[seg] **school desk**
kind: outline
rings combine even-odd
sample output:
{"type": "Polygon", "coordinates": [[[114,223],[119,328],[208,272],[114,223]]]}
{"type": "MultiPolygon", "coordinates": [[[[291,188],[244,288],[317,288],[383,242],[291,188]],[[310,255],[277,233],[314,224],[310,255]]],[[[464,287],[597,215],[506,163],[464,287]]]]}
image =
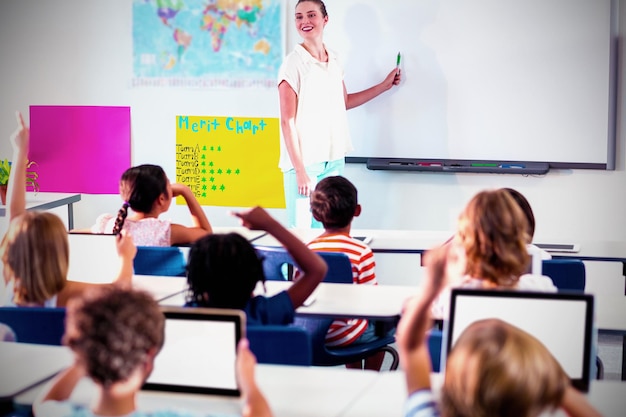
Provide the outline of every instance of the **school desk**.
{"type": "MultiPolygon", "coordinates": [[[[346,417],[369,417],[390,416],[403,416],[404,404],[407,397],[405,377],[403,370],[394,372],[386,372],[380,373],[378,378],[359,396],[341,416],[346,417]]],[[[608,417],[621,417],[626,409],[626,384],[618,381],[592,380],[590,386],[590,390],[586,395],[590,403],[599,410],[602,415],[608,417]]],[[[440,389],[443,382],[443,373],[431,374],[431,383],[436,397],[440,396],[440,389]]],[[[555,413],[542,413],[542,417],[552,416],[567,417],[565,413],[559,410],[555,413]]]]}
{"type": "MultiPolygon", "coordinates": [[[[64,193],[34,192],[26,192],[26,210],[47,210],[67,205],[68,207],[68,229],[72,230],[74,221],[73,216],[73,204],[81,200],[81,194],[64,193]]],[[[0,216],[6,216],[7,210],[6,205],[0,205],[0,216]]]]}
{"type": "MultiPolygon", "coordinates": [[[[340,416],[380,375],[372,371],[348,370],[342,367],[302,367],[259,364],[256,370],[256,381],[269,403],[275,417],[293,417],[340,416]]],[[[140,391],[137,400],[138,408],[147,411],[161,409],[182,409],[202,415],[211,414],[239,415],[241,411],[241,400],[237,397],[227,397],[214,395],[184,394],[166,392],[140,391]]],[[[14,398],[13,404],[19,410],[29,409],[46,384],[42,383],[14,398]]],[[[94,386],[89,380],[83,380],[77,386],[71,397],[73,401],[88,404],[94,393],[94,386]]],[[[64,347],[45,346],[44,348],[53,348],[68,349],[64,347]]]]}
{"type": "Polygon", "coordinates": [[[154,299],[160,302],[163,302],[171,297],[178,295],[184,296],[184,292],[187,286],[187,281],[185,277],[162,276],[148,275],[133,275],[132,280],[132,284],[133,288],[141,289],[153,295],[154,299]]]}
{"type": "Polygon", "coordinates": [[[53,346],[7,342],[0,342],[0,401],[5,401],[30,388],[50,378],[71,363],[73,358],[71,353],[67,348],[60,346],[53,346]]]}
{"type": "MultiPolygon", "coordinates": [[[[295,311],[297,315],[323,317],[355,317],[381,321],[388,320],[395,321],[399,319],[405,300],[409,297],[418,293],[419,288],[407,286],[363,285],[355,285],[331,283],[320,283],[309,299],[295,311]]],[[[266,281],[267,296],[271,296],[291,286],[293,282],[283,281],[266,281]]],[[[185,294],[183,290],[160,301],[160,305],[180,306],[184,304],[185,294]]],[[[264,294],[262,285],[258,284],[255,290],[256,295],[264,294]]],[[[172,289],[179,284],[172,284],[172,289]]],[[[143,278],[146,283],[150,281],[143,278]]],[[[157,283],[161,281],[153,280],[157,283]]]]}
{"type": "MultiPolygon", "coordinates": [[[[402,416],[406,393],[405,380],[403,371],[381,372],[350,370],[340,367],[311,367],[268,365],[262,364],[257,366],[256,375],[258,385],[268,401],[275,417],[337,417],[402,416]]],[[[138,407],[143,410],[168,409],[182,409],[202,414],[218,413],[237,415],[241,409],[241,401],[237,398],[209,395],[185,394],[141,391],[138,396],[138,407]]],[[[626,384],[616,381],[601,381],[593,380],[587,396],[591,404],[607,417],[622,416],[626,405],[626,384]]],[[[14,405],[20,409],[28,409],[46,384],[39,385],[14,398],[14,405]]],[[[93,394],[93,385],[87,382],[81,382],[72,396],[73,401],[87,403],[93,394]]],[[[437,396],[443,380],[443,374],[432,373],[430,379],[437,396]]],[[[553,415],[564,416],[560,411],[553,415]]],[[[67,348],[46,346],[46,348],[67,348]]]]}

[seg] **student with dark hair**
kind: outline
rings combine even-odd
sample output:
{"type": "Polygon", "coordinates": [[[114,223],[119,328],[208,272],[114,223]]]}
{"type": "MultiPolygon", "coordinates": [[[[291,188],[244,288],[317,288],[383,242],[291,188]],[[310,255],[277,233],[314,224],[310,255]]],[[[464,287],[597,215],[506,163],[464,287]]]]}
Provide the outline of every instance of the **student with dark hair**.
{"type": "MultiPolygon", "coordinates": [[[[350,236],[351,225],[354,218],[361,214],[361,207],[358,201],[357,189],[347,178],[340,176],[331,176],[321,180],[316,186],[311,195],[310,201],[312,216],[324,226],[324,232],[307,244],[310,249],[320,252],[336,252],[343,253],[349,258],[352,268],[354,284],[377,285],[374,256],[370,247],[361,241],[350,236]]],[[[326,344],[330,347],[342,347],[371,342],[377,338],[375,331],[375,323],[364,319],[341,318],[334,321],[331,325],[326,337],[326,344]]],[[[384,358],[384,352],[380,352],[365,360],[365,369],[372,369],[379,370],[384,358]]],[[[362,363],[347,364],[347,368],[362,368],[362,363]]]]}
{"type": "Polygon", "coordinates": [[[265,278],[261,261],[252,245],[244,238],[237,234],[211,234],[200,239],[191,247],[188,258],[187,273],[188,287],[187,306],[245,309],[248,324],[288,324],[293,322],[295,311],[310,295],[325,276],[327,267],[323,259],[311,250],[260,207],[256,207],[247,211],[234,214],[242,220],[243,225],[253,230],[264,230],[274,236],[288,251],[300,268],[301,274],[289,288],[271,297],[253,296],[253,292],[258,282],[264,282],[265,278]]]}
{"type": "MultiPolygon", "coordinates": [[[[165,319],[157,303],[150,294],[142,291],[110,287],[86,293],[85,297],[74,300],[68,305],[64,342],[74,353],[74,364],[57,376],[35,402],[33,406],[34,415],[44,417],[85,417],[108,416],[160,417],[193,416],[190,412],[178,409],[160,410],[148,412],[137,411],[136,396],[153,369],[155,359],[163,345],[165,319]],[[97,396],[89,406],[71,403],[70,398],[76,386],[83,377],[89,377],[97,387],[97,396]]],[[[245,401],[244,416],[271,417],[271,412],[265,399],[259,390],[254,379],[255,357],[249,350],[246,339],[242,339],[238,347],[237,362],[237,376],[245,401]]]]}
{"type": "Polygon", "coordinates": [[[122,229],[126,230],[132,235],[136,245],[141,246],[167,246],[190,243],[212,232],[212,228],[206,215],[190,188],[184,184],[170,183],[163,169],[156,165],[144,164],[127,169],[123,174],[120,181],[120,194],[124,202],[116,217],[109,214],[104,214],[98,217],[96,223],[90,230],[94,233],[119,233],[122,229]],[[189,227],[166,220],[158,219],[160,215],[168,211],[173,200],[176,196],[181,196],[185,199],[191,215],[193,226],[189,227]],[[129,215],[129,207],[133,213],[129,215]]]}
{"type": "Polygon", "coordinates": [[[541,252],[541,259],[551,259],[552,257],[548,252],[532,244],[532,241],[534,236],[536,225],[535,217],[533,211],[529,202],[522,193],[516,190],[511,188],[503,188],[516,202],[522,210],[527,219],[528,225],[528,233],[529,239],[527,244],[535,250],[541,252]]]}

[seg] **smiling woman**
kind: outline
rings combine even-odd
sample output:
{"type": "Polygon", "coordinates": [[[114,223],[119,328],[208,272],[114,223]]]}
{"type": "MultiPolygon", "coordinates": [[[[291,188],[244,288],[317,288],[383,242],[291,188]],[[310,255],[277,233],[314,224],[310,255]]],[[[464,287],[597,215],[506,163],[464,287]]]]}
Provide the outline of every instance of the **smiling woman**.
{"type": "Polygon", "coordinates": [[[347,94],[343,78],[343,69],[336,54],[323,43],[324,29],[329,20],[325,5],[322,0],[299,0],[295,8],[295,28],[303,40],[285,59],[279,71],[278,80],[282,140],[279,166],[283,172],[286,204],[289,227],[322,227],[311,216],[307,199],[318,181],[326,177],[343,174],[346,153],[352,149],[346,111],[367,102],[400,83],[402,72],[395,67],[387,74],[382,82],[360,92],[347,94]]]}

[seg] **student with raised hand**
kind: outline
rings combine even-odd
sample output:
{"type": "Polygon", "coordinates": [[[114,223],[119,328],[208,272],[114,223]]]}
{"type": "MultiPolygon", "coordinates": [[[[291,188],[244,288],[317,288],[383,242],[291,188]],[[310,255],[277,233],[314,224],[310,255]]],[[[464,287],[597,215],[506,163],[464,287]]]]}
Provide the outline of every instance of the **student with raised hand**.
{"type": "MultiPolygon", "coordinates": [[[[29,130],[18,111],[17,115],[18,127],[11,139],[14,149],[13,163],[9,183],[8,202],[10,221],[8,230],[0,242],[0,258],[4,265],[3,271],[5,294],[0,301],[1,306],[65,306],[69,299],[94,286],[107,284],[92,284],[67,280],[69,257],[69,247],[66,227],[58,216],[48,212],[26,211],[25,206],[26,164],[30,141],[29,130]]],[[[118,253],[122,260],[120,272],[113,285],[130,286],[133,271],[133,261],[136,251],[132,238],[124,233],[116,241],[118,253]]]]}
{"type": "Polygon", "coordinates": [[[98,217],[91,229],[91,233],[118,233],[122,230],[126,230],[132,235],[136,245],[141,246],[168,246],[191,243],[212,232],[211,224],[194,194],[188,186],[176,183],[171,184],[164,171],[159,165],[144,164],[129,168],[122,175],[120,182],[120,195],[124,202],[117,215],[105,214],[98,217]],[[190,227],[159,218],[160,215],[168,211],[173,200],[176,196],[182,196],[185,200],[189,209],[193,226],[190,227]],[[132,214],[127,213],[130,207],[132,214]]]}
{"type": "Polygon", "coordinates": [[[600,415],[573,386],[557,361],[539,341],[529,334],[505,322],[495,319],[477,321],[466,328],[451,350],[446,362],[445,374],[439,402],[433,397],[430,379],[431,367],[426,332],[431,325],[430,306],[445,284],[447,277],[452,271],[448,263],[451,248],[447,245],[427,252],[425,256],[425,280],[420,294],[407,302],[396,333],[401,365],[405,373],[407,389],[409,395],[405,408],[405,417],[418,417],[439,416],[448,417],[481,415],[487,416],[535,417],[546,411],[561,407],[570,417],[595,416],[600,415]]]}
{"type": "MultiPolygon", "coordinates": [[[[349,259],[352,267],[353,279],[354,284],[377,285],[374,255],[370,247],[361,241],[350,236],[352,220],[361,213],[361,206],[358,202],[358,195],[356,187],[346,178],[341,176],[331,176],[321,180],[316,186],[310,198],[311,212],[314,218],[322,224],[325,231],[306,245],[311,249],[318,252],[337,252],[345,254],[349,259]]],[[[378,338],[375,331],[376,323],[365,319],[340,318],[332,323],[326,336],[326,345],[330,347],[342,347],[372,342],[378,338]]],[[[379,370],[384,359],[384,352],[378,352],[364,361],[365,369],[379,370]]],[[[349,368],[362,368],[362,362],[345,365],[349,368]]]]}
{"type": "Polygon", "coordinates": [[[288,324],[293,322],[295,310],[302,305],[323,279],[327,270],[327,265],[321,257],[307,247],[301,240],[291,233],[272,217],[261,206],[234,214],[242,220],[243,225],[252,230],[264,230],[276,238],[287,250],[299,266],[301,274],[289,288],[271,297],[253,296],[253,292],[258,282],[265,282],[262,262],[251,243],[239,234],[211,234],[200,239],[191,247],[188,258],[187,271],[188,288],[186,305],[191,306],[241,309],[247,313],[247,324],[288,324]]]}
{"type": "Polygon", "coordinates": [[[360,92],[348,93],[345,86],[343,69],[336,53],[327,47],[323,40],[324,29],[329,20],[325,4],[320,0],[298,0],[295,9],[295,28],[303,40],[285,59],[279,70],[278,83],[282,140],[279,166],[284,174],[284,184],[288,218],[287,227],[322,227],[318,222],[313,221],[309,212],[308,198],[316,183],[327,176],[343,174],[346,153],[352,149],[347,118],[347,110],[364,104],[400,83],[401,71],[394,67],[381,82],[360,92]]]}
{"type": "MultiPolygon", "coordinates": [[[[74,363],[53,379],[33,404],[34,415],[40,417],[86,417],[109,416],[157,417],[192,417],[194,413],[178,409],[169,409],[146,412],[137,409],[137,394],[153,369],[155,359],[164,343],[164,317],[157,303],[151,295],[142,291],[109,287],[89,292],[79,299],[72,300],[67,308],[66,329],[63,341],[74,353],[74,363]],[[91,379],[97,387],[97,396],[89,405],[71,403],[70,397],[76,386],[83,377],[91,379]]],[[[249,417],[270,417],[272,413],[267,402],[257,386],[254,375],[256,359],[249,349],[246,338],[238,344],[236,366],[238,380],[244,400],[243,415],[249,417]]],[[[202,415],[210,416],[211,410],[206,410],[202,415]]]]}

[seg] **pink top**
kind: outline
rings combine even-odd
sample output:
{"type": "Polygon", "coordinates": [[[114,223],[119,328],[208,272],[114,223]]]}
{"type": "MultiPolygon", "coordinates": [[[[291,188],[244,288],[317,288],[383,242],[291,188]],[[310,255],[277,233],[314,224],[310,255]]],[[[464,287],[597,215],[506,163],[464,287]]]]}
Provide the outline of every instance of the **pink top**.
{"type": "MultiPolygon", "coordinates": [[[[156,218],[146,218],[139,220],[132,220],[127,218],[124,223],[123,229],[127,231],[132,236],[135,246],[171,246],[171,221],[167,220],[163,220],[156,218]]],[[[91,229],[92,233],[112,233],[116,217],[110,214],[103,214],[96,219],[96,223],[91,229]]]]}

